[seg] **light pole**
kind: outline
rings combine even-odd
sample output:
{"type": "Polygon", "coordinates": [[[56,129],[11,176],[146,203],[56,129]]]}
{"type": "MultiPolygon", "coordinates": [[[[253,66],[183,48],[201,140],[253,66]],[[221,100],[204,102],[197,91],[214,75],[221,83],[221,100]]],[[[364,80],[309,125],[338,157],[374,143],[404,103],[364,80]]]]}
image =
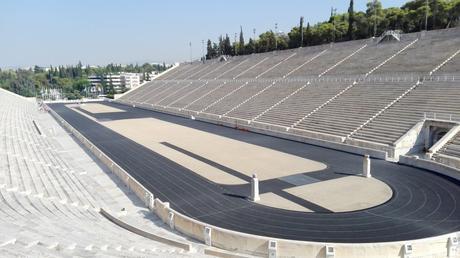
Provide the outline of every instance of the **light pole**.
{"type": "Polygon", "coordinates": [[[205,59],[205,51],[204,48],[205,50],[204,45],[204,40],[202,40],[202,59],[204,63],[205,59]]]}
{"type": "Polygon", "coordinates": [[[304,18],[305,17],[301,16],[300,21],[300,27],[299,25],[301,33],[301,38],[300,47],[303,47],[303,41],[304,35],[303,28],[304,18]]]}
{"type": "Polygon", "coordinates": [[[238,52],[237,47],[237,33],[235,33],[234,36],[234,51],[235,55],[239,54],[236,52],[238,52]]]}
{"type": "Polygon", "coordinates": [[[377,29],[377,7],[376,9],[377,4],[377,0],[375,0],[373,1],[374,15],[374,37],[376,37],[377,29]]]}
{"type": "Polygon", "coordinates": [[[256,30],[254,27],[253,32],[253,53],[257,52],[256,51],[256,30]]]}
{"type": "Polygon", "coordinates": [[[190,50],[190,63],[192,63],[192,43],[190,40],[189,44],[190,50]]]}
{"type": "Polygon", "coordinates": [[[333,42],[337,41],[336,40],[336,33],[335,18],[334,18],[336,14],[337,9],[333,7],[331,9],[331,16],[333,28],[333,42]]]}
{"type": "Polygon", "coordinates": [[[428,14],[429,6],[429,2],[430,1],[426,0],[426,6],[425,21],[425,31],[427,31],[428,21],[428,14]]]}
{"type": "Polygon", "coordinates": [[[278,23],[275,23],[275,35],[274,33],[275,39],[275,50],[279,49],[278,48],[277,37],[278,26],[278,23]]]}

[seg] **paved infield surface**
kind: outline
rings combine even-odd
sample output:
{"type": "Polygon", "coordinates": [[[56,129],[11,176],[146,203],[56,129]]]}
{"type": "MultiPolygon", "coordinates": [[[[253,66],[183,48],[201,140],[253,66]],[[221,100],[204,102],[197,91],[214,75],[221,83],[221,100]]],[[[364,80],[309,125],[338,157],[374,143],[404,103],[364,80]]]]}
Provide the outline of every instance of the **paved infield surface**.
{"type": "MultiPolygon", "coordinates": [[[[56,112],[140,182],[162,201],[169,201],[172,208],[181,213],[209,224],[246,233],[285,239],[343,243],[360,243],[397,241],[419,239],[459,231],[460,227],[460,182],[420,169],[400,165],[380,160],[372,160],[372,172],[374,177],[389,185],[393,191],[393,197],[384,204],[368,209],[350,212],[334,213],[307,203],[314,212],[300,212],[273,208],[251,202],[239,197],[248,193],[250,185],[225,186],[214,183],[198,175],[178,164],[78,113],[62,104],[49,104],[56,112]]],[[[112,103],[103,104],[126,111],[122,112],[95,114],[89,114],[100,121],[152,117],[226,137],[295,155],[327,164],[328,169],[317,172],[315,180],[339,178],[345,174],[362,169],[362,157],[357,155],[254,133],[241,131],[211,124],[112,103]]],[[[275,178],[261,183],[261,192],[271,192],[276,189],[293,185],[275,178]]]]}

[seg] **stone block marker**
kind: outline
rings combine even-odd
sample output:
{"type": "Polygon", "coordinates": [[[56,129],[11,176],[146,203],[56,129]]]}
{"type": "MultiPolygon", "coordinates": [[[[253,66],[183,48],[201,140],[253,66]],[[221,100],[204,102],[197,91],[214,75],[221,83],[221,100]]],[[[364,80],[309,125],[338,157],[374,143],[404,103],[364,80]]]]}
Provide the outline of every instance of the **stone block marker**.
{"type": "Polygon", "coordinates": [[[206,245],[211,246],[212,246],[212,229],[209,227],[205,227],[204,232],[204,240],[206,241],[204,241],[206,245]]]}
{"type": "Polygon", "coordinates": [[[326,258],[335,258],[335,247],[330,245],[326,245],[325,248],[326,258]]]}
{"type": "Polygon", "coordinates": [[[456,236],[453,236],[448,239],[448,250],[447,257],[455,257],[458,253],[459,240],[458,239],[456,236]]]}
{"type": "Polygon", "coordinates": [[[260,200],[259,191],[259,181],[256,174],[253,174],[251,181],[251,201],[256,202],[260,200]]]}
{"type": "Polygon", "coordinates": [[[278,257],[277,252],[277,242],[274,240],[269,240],[268,245],[269,258],[276,258],[278,257]]]}
{"type": "Polygon", "coordinates": [[[370,157],[369,155],[365,155],[363,161],[363,177],[370,178],[371,178],[371,162],[370,157]]]}

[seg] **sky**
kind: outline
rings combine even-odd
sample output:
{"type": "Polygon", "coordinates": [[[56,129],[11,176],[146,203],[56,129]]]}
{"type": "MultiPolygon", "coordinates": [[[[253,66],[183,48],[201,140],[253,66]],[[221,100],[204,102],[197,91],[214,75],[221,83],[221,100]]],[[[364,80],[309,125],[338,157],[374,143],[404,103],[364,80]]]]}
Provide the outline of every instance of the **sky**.
{"type": "MultiPolygon", "coordinates": [[[[202,41],[209,39],[216,41],[219,35],[228,33],[232,41],[235,33],[239,33],[241,24],[246,40],[253,35],[253,29],[259,34],[270,29],[274,30],[277,22],[278,30],[288,33],[290,29],[298,24],[300,16],[304,16],[305,22],[315,23],[327,20],[333,5],[339,13],[348,11],[349,0],[192,0],[16,0],[0,0],[0,68],[12,68],[29,67],[35,65],[45,66],[68,65],[76,64],[80,61],[85,65],[104,65],[110,63],[127,64],[131,63],[158,62],[174,63],[191,59],[189,42],[192,42],[192,55],[195,60],[202,55],[202,41]]],[[[384,7],[402,6],[407,0],[381,0],[384,7]]],[[[355,10],[365,10],[367,0],[355,0],[355,10]]]]}

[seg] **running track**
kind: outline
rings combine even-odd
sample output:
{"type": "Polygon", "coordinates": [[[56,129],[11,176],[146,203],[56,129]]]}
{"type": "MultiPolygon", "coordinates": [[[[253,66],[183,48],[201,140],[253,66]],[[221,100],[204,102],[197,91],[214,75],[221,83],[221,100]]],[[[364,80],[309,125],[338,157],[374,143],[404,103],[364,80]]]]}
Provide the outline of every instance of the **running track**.
{"type": "MultiPolygon", "coordinates": [[[[420,169],[379,160],[372,160],[372,172],[373,176],[389,185],[393,191],[393,196],[388,202],[375,207],[359,211],[340,213],[323,212],[305,213],[272,208],[256,204],[234,196],[240,194],[238,189],[216,184],[199,176],[186,168],[128,139],[61,104],[51,104],[50,107],[147,188],[157,197],[164,201],[170,202],[172,208],[181,213],[209,224],[246,233],[285,239],[343,243],[360,243],[398,241],[418,239],[459,231],[460,227],[460,182],[420,169]]],[[[110,120],[152,117],[269,148],[325,163],[329,166],[323,174],[331,176],[345,174],[362,169],[362,157],[357,155],[259,134],[237,130],[220,126],[112,103],[103,103],[127,111],[120,113],[95,114],[94,118],[110,120]]],[[[265,184],[261,183],[261,192],[268,191],[277,184],[272,182],[265,184]]],[[[246,184],[238,188],[243,192],[249,188],[246,184]]]]}

